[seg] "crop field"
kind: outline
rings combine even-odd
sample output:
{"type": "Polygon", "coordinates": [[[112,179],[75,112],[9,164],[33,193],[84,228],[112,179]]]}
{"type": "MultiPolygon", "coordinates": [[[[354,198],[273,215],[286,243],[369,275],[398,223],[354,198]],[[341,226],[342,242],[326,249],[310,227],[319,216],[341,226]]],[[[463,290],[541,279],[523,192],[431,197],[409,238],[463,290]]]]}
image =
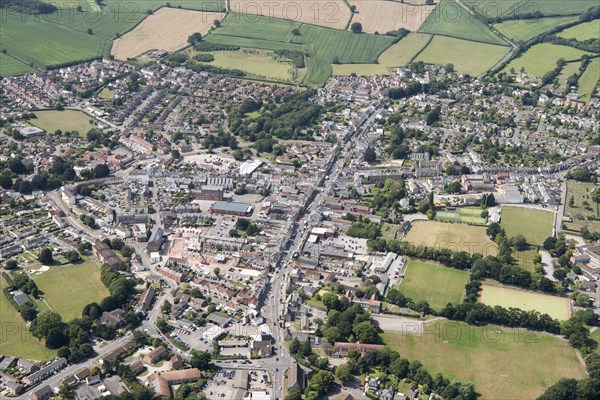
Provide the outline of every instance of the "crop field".
{"type": "Polygon", "coordinates": [[[449,63],[453,64],[456,71],[474,76],[478,75],[486,71],[495,65],[509,51],[508,47],[470,41],[435,35],[428,46],[416,57],[415,61],[422,61],[426,63],[432,63],[445,65],[449,63]]]}
{"type": "Polygon", "coordinates": [[[559,58],[563,58],[567,61],[572,61],[579,60],[586,52],[571,47],[547,43],[541,43],[533,46],[518,58],[514,59],[505,67],[504,72],[509,72],[512,67],[517,72],[524,68],[525,72],[532,76],[541,77],[546,73],[552,70],[556,67],[556,62],[559,58]]]}
{"type": "Polygon", "coordinates": [[[211,28],[214,20],[222,20],[224,13],[213,13],[170,8],[162,8],[145,19],[133,29],[113,42],[111,53],[115,58],[123,60],[135,57],[152,49],[172,51],[188,46],[187,39],[192,33],[199,32],[204,36],[211,28]]]}
{"type": "Polygon", "coordinates": [[[524,236],[529,244],[541,245],[547,237],[551,236],[553,231],[554,216],[553,212],[535,208],[503,206],[501,216],[501,226],[505,229],[507,237],[512,237],[520,234],[524,236]]]}
{"type": "Polygon", "coordinates": [[[236,14],[229,14],[224,20],[221,27],[214,30],[206,37],[206,41],[214,43],[236,45],[242,47],[256,48],[270,50],[285,49],[299,51],[309,54],[306,59],[307,71],[303,82],[313,85],[323,85],[332,74],[331,64],[336,57],[340,63],[375,63],[378,57],[392,42],[393,38],[381,35],[359,34],[289,21],[258,16],[253,17],[258,20],[252,23],[236,14]],[[292,29],[300,29],[300,35],[296,36],[292,34],[292,29]]]}
{"type": "Polygon", "coordinates": [[[288,81],[292,80],[293,76],[294,68],[289,62],[278,61],[273,53],[264,50],[246,49],[238,51],[219,51],[211,53],[215,59],[208,64],[224,68],[239,69],[244,71],[253,77],[266,78],[271,80],[288,81]]]}
{"type": "Polygon", "coordinates": [[[560,73],[558,77],[558,81],[561,88],[565,89],[566,87],[566,82],[568,78],[578,71],[580,66],[581,66],[581,62],[579,61],[574,61],[576,62],[567,63],[563,68],[560,73]]]}
{"type": "Polygon", "coordinates": [[[443,265],[410,260],[404,270],[404,277],[399,287],[400,292],[415,302],[426,300],[431,308],[439,311],[449,303],[457,305],[462,302],[464,295],[464,289],[469,277],[468,272],[447,267],[443,265]]]}
{"type": "Polygon", "coordinates": [[[522,290],[516,288],[482,284],[479,301],[490,306],[494,306],[499,305],[506,308],[513,307],[528,311],[535,310],[541,313],[545,313],[558,320],[566,320],[570,318],[571,312],[570,299],[566,297],[553,296],[541,293],[522,290]]]}
{"type": "Polygon", "coordinates": [[[559,33],[557,36],[568,39],[575,39],[579,41],[584,41],[590,39],[598,38],[600,30],[600,20],[597,19],[592,21],[579,24],[569,28],[559,33]]]}
{"type": "Polygon", "coordinates": [[[497,30],[510,39],[518,41],[526,41],[558,27],[578,20],[578,17],[574,16],[566,16],[562,17],[551,17],[538,19],[516,20],[509,20],[493,25],[497,30]]]}
{"type": "Polygon", "coordinates": [[[418,31],[421,26],[434,9],[436,5],[428,6],[424,5],[420,6],[391,1],[379,0],[349,0],[350,4],[356,6],[356,11],[352,19],[352,23],[357,22],[361,23],[364,32],[373,33],[377,32],[381,34],[401,28],[404,28],[414,32],[418,31]]]}
{"type": "Polygon", "coordinates": [[[381,54],[378,59],[378,64],[336,64],[332,65],[334,75],[350,75],[354,73],[361,76],[382,75],[388,75],[392,73],[393,68],[407,65],[429,42],[431,35],[418,33],[411,33],[397,43],[392,45],[381,54]]]}
{"type": "Polygon", "coordinates": [[[35,70],[25,63],[11,56],[0,53],[0,76],[13,76],[25,74],[35,70]]]}
{"type": "Polygon", "coordinates": [[[460,207],[455,210],[451,211],[437,211],[435,218],[440,221],[445,222],[461,222],[466,223],[483,225],[487,223],[487,219],[480,216],[483,210],[478,207],[460,207]]]}
{"type": "Polygon", "coordinates": [[[593,0],[576,0],[562,1],[558,0],[554,1],[550,0],[531,0],[524,2],[521,0],[504,0],[500,1],[492,0],[464,0],[463,4],[474,7],[476,11],[488,18],[519,19],[524,19],[521,17],[534,12],[539,12],[545,16],[570,15],[582,13],[598,4],[593,0]]]}
{"type": "Polygon", "coordinates": [[[419,32],[448,36],[463,39],[480,42],[501,45],[507,45],[507,43],[489,29],[485,23],[475,17],[459,5],[453,0],[442,0],[435,10],[430,15],[420,28],[419,32]]]}
{"type": "Polygon", "coordinates": [[[408,233],[405,240],[416,245],[421,245],[438,248],[447,248],[454,251],[465,251],[469,253],[482,253],[484,256],[497,254],[497,245],[487,236],[485,227],[474,226],[458,223],[446,223],[434,221],[415,221],[408,233]]]}
{"type": "Polygon", "coordinates": [[[39,289],[44,293],[43,298],[53,310],[61,314],[64,321],[69,321],[80,316],[83,309],[87,304],[94,302],[99,302],[110,294],[100,279],[100,268],[95,262],[84,262],[80,264],[72,264],[50,267],[50,270],[42,273],[30,271],[31,277],[36,283],[39,289]]]}
{"type": "Polygon", "coordinates": [[[597,217],[596,204],[593,202],[591,194],[598,187],[593,183],[580,182],[573,180],[567,180],[567,191],[564,215],[572,218],[572,222],[565,222],[566,228],[578,231],[584,226],[588,226],[588,230],[597,232],[600,231],[600,222],[587,219],[597,217]],[[573,206],[569,205],[571,197],[573,197],[573,206]]]}
{"type": "Polygon", "coordinates": [[[348,23],[352,15],[350,10],[343,0],[324,0],[296,1],[286,0],[275,2],[267,0],[260,1],[248,0],[230,0],[231,11],[239,15],[248,22],[255,23],[260,20],[254,16],[259,15],[267,17],[270,19],[286,19],[298,22],[322,26],[337,29],[344,29],[348,23]]]}
{"type": "Polygon", "coordinates": [[[63,131],[78,131],[81,136],[85,136],[89,130],[95,126],[89,122],[92,118],[80,111],[74,110],[66,110],[62,111],[54,110],[49,110],[47,111],[35,111],[36,118],[29,121],[32,124],[50,133],[53,133],[59,129],[63,131]]]}
{"type": "Polygon", "coordinates": [[[582,100],[586,101],[586,102],[590,100],[593,93],[600,78],[600,58],[596,58],[591,60],[588,66],[579,79],[578,84],[578,93],[583,94],[582,100]]]}
{"type": "MultiPolygon", "coordinates": [[[[42,361],[50,360],[56,356],[56,350],[51,350],[46,348],[43,343],[32,336],[27,327],[25,322],[21,317],[18,311],[8,302],[3,293],[0,293],[1,298],[0,303],[0,354],[7,356],[13,356],[42,361]]],[[[0,275],[0,290],[3,290],[7,285],[5,278],[0,275]]]]}
{"type": "Polygon", "coordinates": [[[439,372],[450,379],[457,379],[464,382],[473,381],[477,391],[482,399],[499,399],[526,400],[537,398],[545,389],[564,377],[580,379],[586,376],[585,370],[578,358],[576,352],[567,341],[552,335],[520,329],[513,329],[495,326],[471,326],[465,323],[443,320],[427,324],[425,333],[418,335],[408,335],[400,333],[386,333],[382,334],[384,342],[410,360],[419,360],[433,377],[439,372]]]}

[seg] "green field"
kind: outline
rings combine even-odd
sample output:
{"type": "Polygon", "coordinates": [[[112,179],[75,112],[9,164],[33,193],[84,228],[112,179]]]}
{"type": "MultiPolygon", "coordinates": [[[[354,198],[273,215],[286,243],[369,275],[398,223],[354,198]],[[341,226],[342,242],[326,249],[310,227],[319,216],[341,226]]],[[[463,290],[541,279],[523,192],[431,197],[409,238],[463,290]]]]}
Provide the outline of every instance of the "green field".
{"type": "Polygon", "coordinates": [[[484,255],[496,255],[497,251],[497,245],[486,235],[486,227],[474,226],[458,223],[446,223],[434,221],[415,221],[408,233],[405,240],[413,244],[439,248],[447,248],[456,251],[465,251],[471,253],[480,253],[484,255]]]}
{"type": "Polygon", "coordinates": [[[505,67],[504,72],[509,72],[512,67],[517,74],[523,68],[528,75],[539,77],[552,70],[556,67],[556,63],[558,59],[562,58],[568,61],[573,61],[578,60],[585,54],[590,54],[583,51],[570,47],[548,43],[542,43],[534,45],[523,54],[519,57],[513,60],[505,67]]]}
{"type": "Polygon", "coordinates": [[[43,298],[53,310],[61,314],[65,322],[81,316],[81,312],[86,305],[95,302],[99,302],[110,294],[100,279],[100,268],[95,262],[84,262],[80,264],[50,267],[49,271],[38,273],[31,271],[31,277],[36,283],[39,289],[44,293],[43,298]]]}
{"type": "Polygon", "coordinates": [[[539,0],[530,0],[525,3],[521,0],[503,0],[499,1],[493,0],[463,0],[464,4],[475,8],[475,10],[483,15],[487,18],[493,18],[501,17],[504,19],[523,19],[522,16],[532,12],[539,12],[545,16],[569,15],[580,14],[598,4],[593,0],[563,0],[559,1],[539,0]]]}
{"type": "Polygon", "coordinates": [[[35,111],[36,118],[29,121],[32,124],[50,133],[54,133],[58,129],[65,131],[78,131],[81,136],[86,135],[88,131],[95,126],[89,123],[91,117],[80,111],[74,110],[65,110],[63,111],[50,110],[46,111],[35,111]]]}
{"type": "Polygon", "coordinates": [[[426,369],[434,376],[439,372],[450,379],[457,379],[464,382],[474,382],[476,390],[482,399],[496,399],[527,400],[536,398],[543,393],[545,389],[564,377],[580,379],[586,376],[585,370],[578,358],[576,352],[567,341],[555,336],[521,329],[517,330],[494,326],[470,326],[464,323],[444,320],[427,324],[425,333],[421,335],[407,335],[399,333],[386,333],[382,334],[384,342],[408,359],[421,361],[426,369]]]}
{"type": "Polygon", "coordinates": [[[488,44],[452,38],[444,36],[435,36],[430,44],[417,56],[415,60],[427,63],[444,65],[449,63],[453,64],[457,72],[476,76],[486,71],[495,65],[509,51],[508,47],[488,44]]]}
{"type": "MultiPolygon", "coordinates": [[[[590,338],[591,338],[600,344],[600,329],[596,329],[590,334],[590,338]]],[[[600,345],[596,348],[596,352],[599,353],[600,353],[600,345]]]]}
{"type": "Polygon", "coordinates": [[[405,66],[410,63],[415,56],[429,43],[432,35],[416,33],[411,33],[397,43],[391,46],[380,55],[377,64],[336,64],[332,65],[334,75],[350,75],[354,73],[360,76],[385,75],[393,74],[393,67],[405,66]]]}
{"type": "Polygon", "coordinates": [[[597,216],[596,206],[591,197],[591,193],[598,187],[593,183],[580,182],[573,180],[567,180],[567,191],[564,215],[572,218],[572,222],[564,222],[567,229],[578,231],[586,224],[591,231],[600,231],[600,222],[596,221],[588,220],[589,217],[593,218],[597,216]],[[572,196],[574,200],[573,206],[569,205],[572,196]]]}
{"type": "Polygon", "coordinates": [[[534,257],[538,253],[537,246],[529,249],[521,251],[516,251],[516,250],[512,252],[512,257],[517,265],[531,272],[535,272],[535,268],[534,257]]]}
{"type": "Polygon", "coordinates": [[[102,99],[110,99],[114,98],[115,94],[115,90],[112,89],[108,87],[104,87],[98,94],[98,97],[102,99]]]}
{"type": "Polygon", "coordinates": [[[518,41],[526,41],[558,27],[578,20],[578,17],[574,16],[566,16],[562,17],[553,17],[537,19],[520,20],[509,20],[493,25],[497,30],[510,39],[518,41]]]}
{"type": "Polygon", "coordinates": [[[551,296],[540,292],[532,292],[510,287],[506,287],[484,284],[482,284],[479,301],[490,306],[494,306],[498,305],[507,308],[511,307],[521,309],[526,311],[535,310],[541,313],[545,313],[558,320],[566,320],[570,318],[571,314],[570,300],[566,297],[551,296]]]}
{"type": "Polygon", "coordinates": [[[558,36],[564,38],[569,39],[573,38],[579,41],[584,41],[590,39],[598,38],[600,34],[600,20],[593,20],[593,21],[582,23],[567,29],[559,33],[558,36]]]}
{"type": "Polygon", "coordinates": [[[584,72],[579,79],[578,84],[578,93],[583,94],[582,100],[589,101],[600,78],[600,58],[592,59],[584,72]]]}
{"type": "Polygon", "coordinates": [[[566,81],[569,77],[578,72],[579,69],[581,65],[581,61],[574,61],[576,62],[567,63],[563,68],[560,73],[558,77],[559,86],[564,89],[566,88],[566,81]]]}
{"type": "Polygon", "coordinates": [[[478,207],[460,207],[455,210],[444,210],[436,211],[435,219],[444,222],[461,222],[465,223],[474,224],[485,225],[487,222],[487,218],[483,218],[480,216],[483,210],[478,207]]]}
{"type": "Polygon", "coordinates": [[[535,208],[507,206],[502,206],[501,225],[505,230],[508,238],[518,235],[523,235],[530,244],[541,245],[547,237],[551,236],[553,232],[554,214],[553,212],[535,208]]]}
{"type": "Polygon", "coordinates": [[[462,302],[464,295],[464,289],[469,277],[469,273],[441,265],[411,260],[409,261],[404,270],[404,277],[399,288],[404,295],[416,302],[426,300],[432,309],[439,311],[449,303],[457,305],[462,302]]]}
{"type": "Polygon", "coordinates": [[[384,223],[381,228],[381,237],[387,240],[392,240],[396,238],[397,233],[400,227],[396,224],[384,223]]]}
{"type": "Polygon", "coordinates": [[[501,45],[508,45],[505,41],[490,30],[486,24],[471,14],[457,3],[453,0],[442,0],[436,8],[422,25],[418,32],[448,36],[473,41],[501,45]]]}
{"type": "Polygon", "coordinates": [[[251,77],[260,78],[264,78],[277,81],[291,81],[294,77],[294,68],[290,62],[277,61],[277,56],[270,52],[262,50],[250,49],[244,49],[237,51],[218,51],[210,53],[214,56],[214,61],[208,63],[214,66],[231,69],[239,69],[246,72],[251,77]]]}
{"type": "Polygon", "coordinates": [[[0,76],[14,76],[29,73],[35,70],[25,63],[11,56],[0,53],[0,76]]]}
{"type": "MultiPolygon", "coordinates": [[[[147,10],[154,10],[165,6],[166,2],[157,0],[143,0],[135,2],[123,2],[116,0],[105,0],[102,7],[85,0],[80,1],[54,2],[58,8],[55,13],[39,16],[8,12],[0,25],[0,47],[7,50],[9,55],[13,55],[27,64],[32,62],[36,69],[43,69],[54,65],[88,59],[109,54],[112,42],[116,35],[126,33],[147,16],[147,10]],[[83,12],[75,11],[78,5],[83,6],[83,12]],[[92,34],[87,33],[88,29],[92,29],[92,34]]],[[[224,8],[224,0],[174,0],[169,3],[174,7],[180,6],[197,10],[212,10],[224,8]]],[[[16,74],[29,71],[21,69],[15,69],[16,74]]]]}
{"type": "MultiPolygon", "coordinates": [[[[56,356],[56,350],[51,350],[44,347],[43,343],[34,338],[30,333],[24,321],[17,310],[10,304],[4,296],[4,293],[0,293],[1,298],[0,303],[0,354],[7,356],[15,356],[35,360],[44,361],[52,359],[56,356]]],[[[3,276],[0,276],[0,291],[8,285],[3,276]]]]}
{"type": "Polygon", "coordinates": [[[223,21],[221,27],[214,30],[204,39],[209,42],[270,50],[286,49],[303,52],[309,56],[305,58],[307,68],[304,83],[315,85],[323,85],[332,74],[331,64],[336,58],[341,63],[375,63],[380,54],[392,43],[393,38],[381,35],[356,34],[346,31],[337,30],[306,24],[302,24],[292,21],[259,16],[253,17],[251,21],[246,18],[239,17],[238,14],[230,13],[223,21]],[[300,35],[295,36],[291,33],[294,28],[300,29],[300,35]]]}

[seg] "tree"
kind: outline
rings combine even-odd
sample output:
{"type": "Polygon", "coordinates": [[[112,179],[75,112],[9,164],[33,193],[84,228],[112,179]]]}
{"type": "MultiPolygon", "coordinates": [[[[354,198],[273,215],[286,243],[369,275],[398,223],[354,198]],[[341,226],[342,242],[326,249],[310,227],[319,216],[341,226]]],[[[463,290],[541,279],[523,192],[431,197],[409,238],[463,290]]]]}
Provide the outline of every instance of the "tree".
{"type": "Polygon", "coordinates": [[[211,356],[209,352],[204,352],[196,350],[192,350],[191,354],[192,356],[191,361],[190,359],[190,364],[192,368],[197,368],[201,370],[205,370],[210,369],[211,364],[211,356]]]}
{"type": "Polygon", "coordinates": [[[486,233],[492,240],[496,240],[497,235],[502,234],[504,234],[504,229],[497,223],[491,223],[486,229],[486,233]]]}
{"type": "Polygon", "coordinates": [[[202,34],[198,32],[195,32],[188,37],[187,41],[190,45],[194,45],[202,41],[202,34]]]}
{"type": "Polygon", "coordinates": [[[116,250],[121,250],[125,244],[124,243],[122,239],[118,238],[113,238],[111,241],[111,246],[110,244],[111,249],[116,250]]]}
{"type": "Polygon", "coordinates": [[[216,18],[213,22],[213,25],[216,27],[220,27],[221,25],[221,21],[217,19],[216,18]]]}
{"type": "Polygon", "coordinates": [[[360,323],[353,328],[353,332],[357,340],[362,343],[375,343],[379,340],[378,333],[372,322],[368,321],[365,321],[360,323]]]}
{"type": "Polygon", "coordinates": [[[575,205],[575,199],[573,195],[572,195],[569,200],[569,203],[568,203],[570,207],[574,207],[575,205]]]}
{"type": "Polygon", "coordinates": [[[352,365],[348,362],[338,366],[335,371],[335,375],[337,379],[338,379],[343,383],[348,383],[354,380],[352,365]]]}
{"type": "Polygon", "coordinates": [[[355,23],[352,23],[350,28],[353,33],[362,33],[363,29],[362,24],[358,22],[353,22],[355,23]]]}
{"type": "Polygon", "coordinates": [[[426,118],[426,122],[429,127],[438,121],[439,121],[441,114],[441,107],[437,106],[427,114],[426,118]]]}
{"type": "Polygon", "coordinates": [[[4,189],[11,189],[13,185],[12,177],[6,172],[4,172],[0,174],[0,186],[4,189]]]}
{"type": "Polygon", "coordinates": [[[334,375],[329,371],[325,371],[321,370],[314,374],[310,380],[310,384],[309,385],[311,390],[316,392],[320,395],[325,394],[329,389],[334,380],[334,375]]]}
{"type": "Polygon", "coordinates": [[[525,237],[522,235],[517,235],[512,238],[512,244],[517,251],[521,251],[526,250],[528,246],[525,237]]]}
{"type": "Polygon", "coordinates": [[[376,161],[376,154],[375,150],[371,147],[370,146],[366,148],[363,155],[363,160],[369,163],[372,163],[376,161]]]}
{"type": "Polygon", "coordinates": [[[92,176],[95,178],[100,178],[108,176],[110,174],[110,170],[107,164],[97,164],[92,170],[92,176]]]}
{"type": "Polygon", "coordinates": [[[64,335],[65,326],[60,315],[56,312],[47,310],[43,312],[31,322],[30,330],[33,336],[39,339],[46,339],[46,347],[51,348],[59,348],[67,343],[69,339],[64,335]]]}
{"type": "Polygon", "coordinates": [[[290,389],[284,399],[285,400],[302,400],[302,395],[300,391],[296,388],[291,388],[293,389],[290,389]]]}
{"type": "Polygon", "coordinates": [[[37,311],[35,307],[28,303],[26,303],[20,307],[20,314],[22,318],[26,321],[32,321],[36,318],[37,314],[37,311]]]}
{"type": "Polygon", "coordinates": [[[598,189],[597,189],[592,192],[592,199],[596,204],[597,217],[598,216],[600,216],[600,211],[599,207],[600,203],[600,190],[598,189]]]}
{"type": "Polygon", "coordinates": [[[300,342],[298,338],[296,337],[294,338],[293,338],[289,345],[289,351],[291,355],[295,355],[299,352],[300,348],[300,342]]]}
{"type": "Polygon", "coordinates": [[[163,304],[161,308],[161,311],[166,314],[169,314],[171,311],[172,307],[171,303],[167,300],[164,300],[163,304]]]}
{"type": "Polygon", "coordinates": [[[92,28],[88,28],[87,31],[88,34],[91,35],[93,34],[93,32],[92,28]]]}
{"type": "Polygon", "coordinates": [[[544,240],[543,245],[544,249],[549,250],[553,250],[555,247],[557,243],[558,239],[555,237],[549,237],[544,240]]]}
{"type": "Polygon", "coordinates": [[[291,32],[292,34],[292,35],[296,36],[300,36],[301,34],[301,33],[300,29],[296,28],[294,28],[294,30],[293,28],[291,32]]]}
{"type": "Polygon", "coordinates": [[[43,248],[38,256],[38,261],[44,265],[50,265],[54,263],[52,252],[49,248],[43,248]]]}
{"type": "Polygon", "coordinates": [[[221,276],[220,275],[220,268],[216,267],[213,270],[214,275],[217,277],[221,276]]]}
{"type": "Polygon", "coordinates": [[[341,334],[339,328],[335,326],[333,326],[324,330],[323,334],[328,343],[333,344],[341,339],[341,334]]]}
{"type": "Polygon", "coordinates": [[[16,260],[11,259],[7,261],[6,261],[4,265],[4,268],[8,270],[13,270],[17,268],[18,266],[18,264],[16,260]]]}

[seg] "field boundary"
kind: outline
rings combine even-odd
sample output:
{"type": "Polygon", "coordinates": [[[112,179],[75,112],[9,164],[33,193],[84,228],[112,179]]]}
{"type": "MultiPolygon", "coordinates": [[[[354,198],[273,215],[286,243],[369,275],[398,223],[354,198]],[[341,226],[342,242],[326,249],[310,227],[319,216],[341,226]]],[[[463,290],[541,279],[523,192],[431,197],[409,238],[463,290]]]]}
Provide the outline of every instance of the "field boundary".
{"type": "Polygon", "coordinates": [[[414,62],[415,59],[430,45],[435,35],[436,34],[428,34],[429,36],[429,38],[425,45],[411,58],[407,64],[408,65],[414,62]]]}

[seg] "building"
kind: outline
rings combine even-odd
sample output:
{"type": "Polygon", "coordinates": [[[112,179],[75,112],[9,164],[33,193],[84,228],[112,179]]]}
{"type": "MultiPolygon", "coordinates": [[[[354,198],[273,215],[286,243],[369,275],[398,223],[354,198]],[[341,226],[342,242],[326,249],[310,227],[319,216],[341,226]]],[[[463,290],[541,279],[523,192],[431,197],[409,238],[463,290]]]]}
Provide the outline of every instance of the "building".
{"type": "Polygon", "coordinates": [[[119,328],[125,324],[124,315],[125,315],[125,311],[119,308],[116,309],[109,312],[103,312],[103,313],[100,319],[103,324],[114,327],[119,328]]]}
{"type": "Polygon", "coordinates": [[[211,207],[209,211],[213,214],[224,215],[228,215],[245,216],[251,214],[254,208],[250,205],[245,203],[229,202],[221,202],[223,201],[214,203],[211,207]]]}
{"type": "Polygon", "coordinates": [[[229,324],[232,320],[230,316],[216,312],[213,312],[207,316],[206,320],[209,322],[221,327],[224,327],[229,324]]]}
{"type": "Polygon", "coordinates": [[[397,254],[392,252],[389,252],[386,256],[385,258],[380,265],[375,268],[375,271],[381,273],[386,273],[392,264],[396,259],[397,258],[397,254]]]}
{"type": "Polygon", "coordinates": [[[202,339],[210,343],[215,340],[217,340],[223,336],[225,335],[225,333],[223,329],[217,326],[213,326],[208,329],[202,333],[202,339]]]}
{"type": "Polygon", "coordinates": [[[224,197],[224,191],[222,187],[216,186],[204,185],[206,186],[202,186],[201,190],[195,190],[190,193],[193,199],[201,200],[218,201],[223,201],[224,197]]]}
{"type": "Polygon", "coordinates": [[[21,358],[17,362],[17,366],[20,372],[24,374],[30,374],[35,372],[39,370],[40,369],[37,363],[36,362],[21,358]]]}
{"type": "Polygon", "coordinates": [[[156,291],[153,287],[150,287],[150,288],[143,292],[135,308],[136,312],[141,312],[145,314],[150,308],[154,299],[156,291]]]}
{"type": "Polygon", "coordinates": [[[287,371],[288,385],[288,390],[294,389],[294,388],[299,390],[302,392],[306,387],[307,380],[306,373],[296,361],[291,368],[287,371]]]}
{"type": "Polygon", "coordinates": [[[64,357],[55,360],[43,367],[38,371],[33,373],[30,375],[25,377],[22,381],[27,385],[34,385],[45,379],[63,368],[67,366],[67,361],[64,357]]]}
{"type": "Polygon", "coordinates": [[[147,249],[148,253],[157,252],[159,252],[163,242],[163,229],[158,227],[153,230],[149,240],[148,241],[147,249]]]}
{"type": "Polygon", "coordinates": [[[160,273],[166,277],[171,279],[179,283],[180,283],[184,281],[184,275],[180,272],[174,270],[167,267],[164,267],[160,269],[160,273]]]}
{"type": "Polygon", "coordinates": [[[577,253],[573,257],[573,262],[577,265],[582,269],[589,274],[594,275],[600,274],[600,242],[591,244],[577,247],[577,253]]]}
{"type": "Polygon", "coordinates": [[[163,346],[159,346],[144,356],[143,359],[144,363],[148,364],[153,365],[162,359],[164,355],[166,352],[166,348],[163,346]]]}
{"type": "Polygon", "coordinates": [[[50,387],[50,386],[46,385],[30,393],[29,399],[30,397],[30,400],[46,400],[52,397],[54,393],[50,387]]]}
{"type": "Polygon", "coordinates": [[[183,383],[194,382],[199,380],[201,376],[201,371],[196,368],[189,369],[156,373],[149,377],[147,382],[149,387],[155,392],[157,397],[164,397],[169,398],[171,397],[170,390],[170,385],[175,385],[183,383]]]}
{"type": "Polygon", "coordinates": [[[7,381],[6,384],[6,388],[11,395],[17,395],[21,394],[24,390],[24,389],[23,385],[13,381],[7,381]]]}
{"type": "Polygon", "coordinates": [[[101,365],[105,362],[112,362],[118,359],[122,355],[126,353],[130,350],[135,347],[135,341],[131,340],[128,340],[124,342],[114,350],[108,353],[98,360],[101,365]]]}
{"type": "Polygon", "coordinates": [[[380,350],[384,347],[383,345],[369,344],[354,343],[336,342],[334,345],[333,356],[338,357],[347,357],[350,350],[356,350],[359,354],[363,355],[367,353],[367,351],[376,351],[380,350]]]}

